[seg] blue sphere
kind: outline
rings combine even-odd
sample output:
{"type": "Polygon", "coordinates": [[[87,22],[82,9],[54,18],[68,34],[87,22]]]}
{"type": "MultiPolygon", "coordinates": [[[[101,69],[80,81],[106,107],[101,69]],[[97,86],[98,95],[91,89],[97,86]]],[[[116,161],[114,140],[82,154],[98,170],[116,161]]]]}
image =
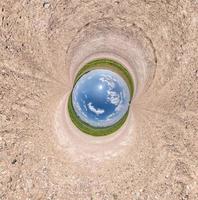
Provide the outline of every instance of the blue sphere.
{"type": "Polygon", "coordinates": [[[105,127],[112,126],[122,118],[128,110],[130,101],[130,94],[129,89],[126,83],[121,76],[114,72],[109,70],[103,69],[95,69],[83,75],[76,83],[73,89],[72,96],[72,102],[74,110],[79,118],[86,123],[94,127],[105,127]]]}

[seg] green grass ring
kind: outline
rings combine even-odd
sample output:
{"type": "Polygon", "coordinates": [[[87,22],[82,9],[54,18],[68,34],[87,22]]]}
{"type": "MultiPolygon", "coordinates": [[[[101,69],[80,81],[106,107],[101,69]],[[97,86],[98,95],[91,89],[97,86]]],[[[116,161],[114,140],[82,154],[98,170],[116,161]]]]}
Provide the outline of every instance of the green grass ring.
{"type": "MultiPolygon", "coordinates": [[[[98,59],[88,63],[83,67],[78,72],[74,81],[74,87],[78,80],[86,73],[94,69],[107,69],[117,73],[118,74],[125,80],[129,89],[131,98],[132,99],[134,91],[134,85],[133,80],[128,70],[119,63],[115,61],[108,59],[98,59]]],[[[125,114],[118,122],[113,125],[108,127],[100,128],[93,127],[81,120],[77,115],[73,107],[72,100],[72,91],[71,93],[68,100],[68,111],[71,119],[75,126],[83,132],[90,135],[95,136],[105,136],[113,133],[119,129],[124,123],[126,120],[129,113],[129,109],[125,114]]]]}

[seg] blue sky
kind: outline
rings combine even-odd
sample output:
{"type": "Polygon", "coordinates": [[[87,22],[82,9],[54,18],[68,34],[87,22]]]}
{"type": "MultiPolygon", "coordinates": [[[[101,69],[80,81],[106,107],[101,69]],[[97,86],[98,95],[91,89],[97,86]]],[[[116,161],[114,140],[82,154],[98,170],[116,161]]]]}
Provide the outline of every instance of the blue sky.
{"type": "Polygon", "coordinates": [[[89,72],[82,76],[78,81],[75,86],[73,90],[72,96],[74,109],[78,116],[84,121],[95,127],[103,127],[110,126],[120,120],[124,115],[128,109],[130,99],[130,95],[128,87],[124,80],[117,74],[109,70],[97,69],[89,72]]]}

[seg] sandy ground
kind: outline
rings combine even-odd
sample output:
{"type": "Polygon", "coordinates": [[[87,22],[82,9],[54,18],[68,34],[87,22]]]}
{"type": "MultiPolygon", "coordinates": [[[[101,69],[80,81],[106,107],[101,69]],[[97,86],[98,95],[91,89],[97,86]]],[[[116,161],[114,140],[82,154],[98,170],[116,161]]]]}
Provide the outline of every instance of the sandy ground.
{"type": "MultiPolygon", "coordinates": [[[[70,0],[46,1],[36,0],[0,0],[0,7],[0,199],[5,200],[31,199],[78,200],[169,200],[198,200],[198,64],[197,52],[198,46],[198,0],[163,1],[147,0],[142,1],[124,0],[120,1],[70,0]],[[55,115],[59,112],[60,104],[64,97],[71,89],[71,73],[70,62],[80,44],[91,37],[106,33],[106,31],[114,33],[125,34],[130,39],[137,38],[143,51],[145,49],[146,60],[155,66],[155,73],[150,82],[149,87],[134,100],[132,111],[134,121],[129,120],[128,129],[133,125],[134,129],[120,153],[106,159],[105,157],[98,162],[86,155],[81,159],[81,146],[77,152],[60,144],[60,140],[55,129],[55,115]]],[[[70,135],[69,128],[66,134],[70,135]]],[[[108,147],[103,143],[104,149],[108,147]]],[[[126,135],[129,130],[125,130],[126,135]]]]}

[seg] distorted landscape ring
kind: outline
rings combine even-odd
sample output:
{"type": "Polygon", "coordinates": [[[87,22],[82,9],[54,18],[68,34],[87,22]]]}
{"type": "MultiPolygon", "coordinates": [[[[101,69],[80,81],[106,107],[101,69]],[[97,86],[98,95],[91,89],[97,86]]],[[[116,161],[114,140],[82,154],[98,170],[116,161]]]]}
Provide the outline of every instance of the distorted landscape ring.
{"type": "Polygon", "coordinates": [[[117,62],[109,59],[97,59],[86,64],[79,71],[76,76],[71,93],[69,97],[68,104],[68,109],[70,117],[72,121],[81,131],[90,135],[97,136],[101,136],[108,135],[114,132],[120,128],[124,123],[127,118],[129,110],[131,100],[133,95],[134,87],[133,80],[130,74],[124,66],[117,62]]]}

